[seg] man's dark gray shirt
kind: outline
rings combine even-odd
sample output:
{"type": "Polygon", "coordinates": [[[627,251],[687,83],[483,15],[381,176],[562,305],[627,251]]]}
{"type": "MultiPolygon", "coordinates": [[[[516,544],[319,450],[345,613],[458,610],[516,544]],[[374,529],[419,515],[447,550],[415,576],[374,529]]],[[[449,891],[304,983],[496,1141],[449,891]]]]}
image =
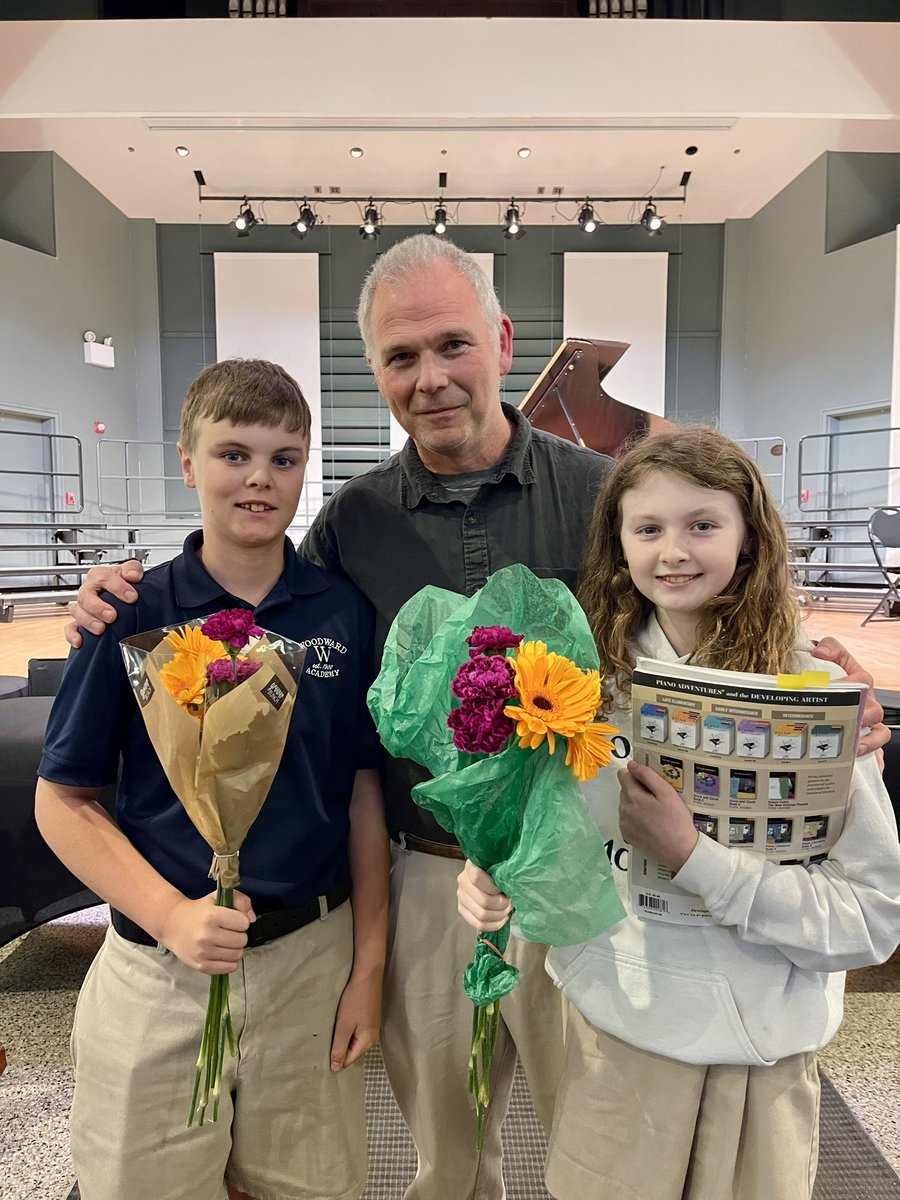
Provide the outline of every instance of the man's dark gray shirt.
{"type": "MultiPolygon", "coordinates": [[[[298,552],[329,570],[348,576],[376,609],[376,652],[379,657],[392,621],[403,604],[422,587],[431,584],[471,596],[497,569],[520,562],[539,576],[558,578],[575,590],[597,489],[610,466],[610,459],[533,428],[517,410],[504,404],[504,411],[515,431],[505,456],[468,503],[448,491],[422,463],[412,441],[383,464],[344,484],[318,513],[298,552]]],[[[384,785],[388,827],[394,837],[401,831],[444,843],[454,840],[409,798],[412,786],[428,775],[418,764],[385,756],[384,785]]]]}

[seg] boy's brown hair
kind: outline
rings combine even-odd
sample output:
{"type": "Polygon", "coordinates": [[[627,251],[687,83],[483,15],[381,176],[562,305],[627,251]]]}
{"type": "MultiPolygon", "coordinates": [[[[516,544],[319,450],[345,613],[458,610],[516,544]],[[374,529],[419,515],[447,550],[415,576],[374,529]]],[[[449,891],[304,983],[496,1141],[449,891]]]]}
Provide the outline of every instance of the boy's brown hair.
{"type": "Polygon", "coordinates": [[[180,443],[186,452],[191,453],[195,450],[199,422],[204,419],[214,422],[226,420],[235,425],[260,425],[275,427],[284,422],[290,432],[300,432],[308,450],[311,428],[311,416],[309,407],[297,382],[279,365],[262,359],[228,359],[207,366],[191,384],[185,397],[181,417],[180,443]]]}

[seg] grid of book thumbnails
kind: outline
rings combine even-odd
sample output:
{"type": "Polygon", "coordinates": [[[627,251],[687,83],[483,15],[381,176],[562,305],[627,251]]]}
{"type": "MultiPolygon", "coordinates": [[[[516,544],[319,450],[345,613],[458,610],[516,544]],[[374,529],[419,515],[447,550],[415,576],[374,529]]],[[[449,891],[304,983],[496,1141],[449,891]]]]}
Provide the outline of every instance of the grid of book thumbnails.
{"type": "Polygon", "coordinates": [[[828,711],[826,706],[798,712],[796,707],[710,703],[643,689],[636,691],[636,750],[684,797],[698,832],[724,845],[760,851],[782,863],[822,861],[840,833],[848,798],[856,719],[855,710],[828,711]]]}

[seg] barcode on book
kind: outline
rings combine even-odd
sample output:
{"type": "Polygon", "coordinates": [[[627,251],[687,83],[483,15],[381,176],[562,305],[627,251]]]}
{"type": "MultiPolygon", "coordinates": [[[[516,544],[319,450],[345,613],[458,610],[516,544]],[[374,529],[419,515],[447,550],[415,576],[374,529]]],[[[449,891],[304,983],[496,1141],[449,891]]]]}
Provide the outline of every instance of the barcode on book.
{"type": "Polygon", "coordinates": [[[638,897],[638,905],[643,908],[655,911],[667,913],[670,909],[667,901],[661,897],[639,892],[638,897]]]}

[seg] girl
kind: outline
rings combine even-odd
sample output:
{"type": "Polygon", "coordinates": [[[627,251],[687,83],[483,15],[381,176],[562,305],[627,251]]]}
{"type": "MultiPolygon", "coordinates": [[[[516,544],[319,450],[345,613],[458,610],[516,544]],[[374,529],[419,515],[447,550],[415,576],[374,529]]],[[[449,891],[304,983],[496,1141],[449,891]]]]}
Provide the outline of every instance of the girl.
{"type": "MultiPolygon", "coordinates": [[[[894,951],[900,929],[900,853],[893,814],[872,753],[856,760],[848,821],[825,862],[809,867],[768,863],[763,854],[723,846],[699,834],[680,795],[652,769],[630,761],[617,780],[604,770],[585,790],[604,835],[628,916],[616,927],[588,944],[550,951],[546,968],[570,1001],[566,1059],[548,1152],[547,1185],[558,1200],[809,1200],[817,1161],[819,1086],[815,1052],[829,1041],[841,1021],[845,969],[884,961],[894,951]],[[703,897],[715,924],[685,926],[639,920],[629,908],[625,873],[630,844],[667,866],[683,889],[703,897]]],[[[605,672],[603,710],[631,744],[630,682],[636,656],[766,673],[821,667],[806,653],[789,576],[785,530],[758,467],[736,444],[710,428],[690,428],[640,442],[624,454],[606,480],[594,512],[579,597],[590,621],[605,672]]],[[[459,878],[459,910],[477,929],[492,930],[501,925],[510,907],[485,874],[468,862],[459,878]]]]}

